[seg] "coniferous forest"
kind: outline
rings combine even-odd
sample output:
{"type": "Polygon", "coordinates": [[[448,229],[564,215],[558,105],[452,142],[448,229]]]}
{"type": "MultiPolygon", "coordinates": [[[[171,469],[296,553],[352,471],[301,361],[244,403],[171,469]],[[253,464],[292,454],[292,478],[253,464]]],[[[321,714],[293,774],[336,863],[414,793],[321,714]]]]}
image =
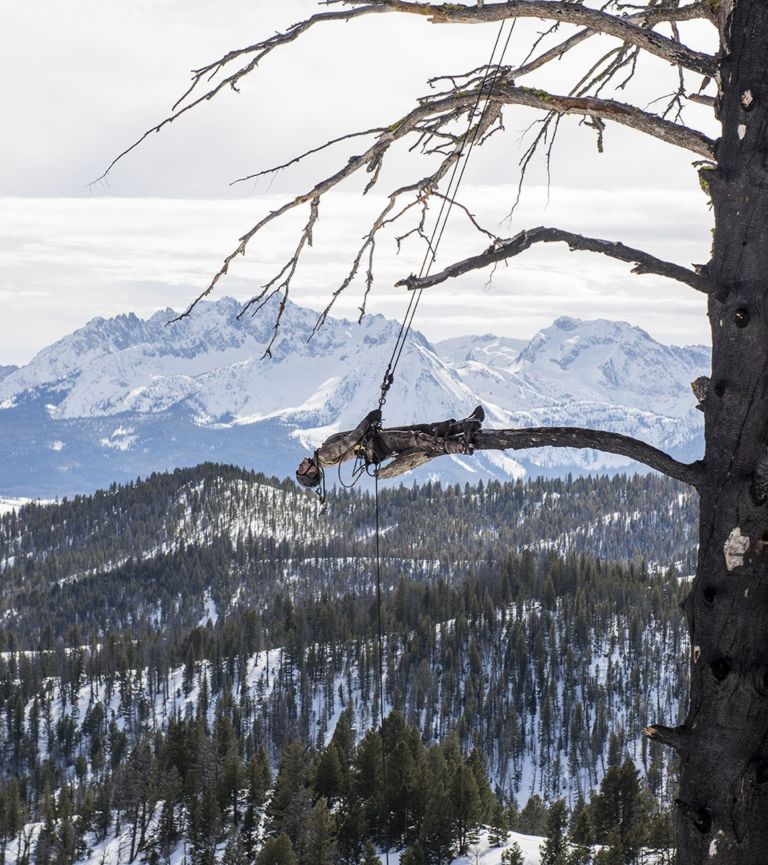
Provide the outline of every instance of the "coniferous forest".
{"type": "Polygon", "coordinates": [[[676,770],[662,749],[639,734],[647,723],[675,724],[683,701],[687,647],[678,604],[694,560],[695,496],[673,481],[649,475],[382,489],[382,637],[380,675],[371,495],[357,490],[333,492],[324,513],[291,483],[210,463],[49,505],[32,504],[0,517],[0,844],[8,865],[69,865],[81,859],[104,865],[131,863],[373,865],[382,849],[403,850],[401,865],[449,862],[483,838],[505,849],[501,862],[524,862],[508,832],[546,836],[540,860],[547,865],[672,861],[669,817],[676,770]]]}

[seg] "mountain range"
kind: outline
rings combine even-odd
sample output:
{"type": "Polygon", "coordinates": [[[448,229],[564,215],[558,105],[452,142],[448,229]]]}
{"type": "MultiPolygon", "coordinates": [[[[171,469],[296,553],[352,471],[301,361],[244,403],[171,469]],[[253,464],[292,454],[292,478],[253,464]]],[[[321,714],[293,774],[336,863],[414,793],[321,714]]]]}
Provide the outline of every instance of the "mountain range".
{"type": "MultiPolygon", "coordinates": [[[[399,324],[376,314],[358,324],[332,317],[310,338],[318,314],[288,303],[271,357],[263,357],[273,333],[275,307],[268,306],[255,317],[238,320],[239,302],[229,298],[201,304],[192,316],[167,326],[176,313],[168,308],[144,320],[132,313],[108,319],[97,318],[41,351],[24,367],[0,367],[0,495],[45,497],[71,495],[151,473],[210,460],[244,466],[281,477],[291,476],[300,458],[334,432],[353,427],[377,402],[380,379],[392,351],[399,324]]],[[[689,383],[710,368],[708,348],[663,346],[639,328],[623,322],[562,317],[527,341],[489,335],[461,337],[433,343],[416,330],[408,338],[385,409],[385,426],[466,416],[478,402],[485,406],[487,427],[570,425],[605,428],[641,438],[687,461],[701,455],[703,426],[689,383]]],[[[549,475],[633,469],[625,458],[588,451],[542,449],[510,455],[492,452],[435,461],[412,476],[420,481],[436,475],[446,481],[517,478],[527,473],[549,475]]]]}

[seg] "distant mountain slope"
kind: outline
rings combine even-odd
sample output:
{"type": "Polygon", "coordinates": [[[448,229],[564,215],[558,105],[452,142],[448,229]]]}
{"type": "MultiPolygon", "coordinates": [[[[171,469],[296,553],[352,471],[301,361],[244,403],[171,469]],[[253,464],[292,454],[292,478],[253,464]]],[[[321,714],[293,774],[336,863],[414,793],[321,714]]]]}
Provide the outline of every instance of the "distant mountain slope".
{"type": "MultiPolygon", "coordinates": [[[[297,492],[293,484],[233,467],[204,464],[54,504],[28,504],[0,517],[0,621],[13,626],[18,643],[36,646],[46,621],[57,637],[66,635],[75,617],[84,630],[103,626],[104,610],[97,597],[109,598],[110,624],[152,626],[158,611],[173,599],[171,616],[188,626],[204,617],[212,601],[221,614],[230,613],[243,602],[260,608],[288,587],[297,603],[309,602],[321,592],[369,595],[372,590],[371,547],[373,508],[369,495],[358,491],[331,493],[325,514],[320,515],[313,496],[297,492]]],[[[596,555],[604,559],[631,560],[644,556],[655,570],[676,562],[684,570],[695,546],[697,495],[676,482],[655,476],[493,483],[463,489],[430,484],[417,488],[382,489],[380,506],[389,581],[420,574],[424,580],[454,581],[486,567],[482,561],[530,550],[537,554],[596,555]]]]}
{"type": "MultiPolygon", "coordinates": [[[[27,735],[25,749],[8,747],[1,772],[31,773],[34,756],[52,754],[63,779],[79,754],[93,755],[91,711],[136,739],[202,713],[214,730],[220,708],[233,713],[244,737],[253,729],[274,759],[287,740],[326,741],[340,713],[351,705],[359,737],[377,721],[376,624],[372,502],[366,493],[334,493],[327,516],[319,516],[289,485],[229,467],[205,465],[48,506],[30,504],[0,520],[0,714],[25,705],[29,730],[18,722],[12,735],[27,735]],[[50,748],[65,715],[73,733],[69,750],[50,748]]],[[[479,747],[497,788],[523,802],[534,791],[553,799],[589,792],[601,779],[612,749],[630,754],[660,789],[669,777],[663,754],[644,745],[638,729],[650,722],[676,722],[684,690],[685,638],[678,598],[684,586],[667,565],[691,558],[691,537],[696,521],[696,494],[665,478],[617,476],[441,488],[438,484],[386,490],[382,496],[383,556],[384,709],[397,708],[430,744],[455,728],[465,749],[479,747]]]]}
{"type": "MultiPolygon", "coordinates": [[[[399,325],[380,316],[366,317],[360,325],[332,318],[309,340],[317,313],[289,304],[272,358],[261,359],[272,335],[272,309],[238,322],[236,300],[202,304],[196,314],[167,328],[173,310],[160,311],[145,321],[133,314],[95,320],[40,352],[29,364],[0,377],[0,494],[47,497],[80,492],[154,472],[214,459],[289,477],[301,456],[333,432],[353,426],[375,405],[381,380],[399,325]]],[[[407,343],[387,405],[386,422],[401,424],[465,415],[480,401],[486,406],[489,427],[562,424],[603,427],[640,437],[685,459],[699,455],[703,425],[688,383],[708,369],[707,349],[663,347],[643,331],[624,323],[560,318],[526,344],[490,335],[447,340],[436,347],[416,331],[407,343]]],[[[415,476],[422,480],[436,473],[446,481],[518,477],[526,472],[555,474],[624,468],[630,464],[623,458],[595,453],[545,450],[512,456],[488,452],[469,458],[454,457],[434,462],[415,476]]]]}

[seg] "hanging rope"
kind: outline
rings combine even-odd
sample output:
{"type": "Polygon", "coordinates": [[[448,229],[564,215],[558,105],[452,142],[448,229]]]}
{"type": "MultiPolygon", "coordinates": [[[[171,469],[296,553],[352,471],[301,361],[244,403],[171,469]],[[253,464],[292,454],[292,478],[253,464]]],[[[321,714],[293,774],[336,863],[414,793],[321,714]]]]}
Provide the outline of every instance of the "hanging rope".
{"type": "MultiPolygon", "coordinates": [[[[502,20],[473,108],[469,115],[469,121],[459,152],[459,157],[454,164],[450,178],[446,195],[442,200],[441,205],[419,272],[419,278],[427,277],[436,259],[438,249],[473,149],[476,143],[490,104],[492,90],[501,71],[502,65],[514,27],[513,20],[498,62],[495,62],[496,51],[500,43],[506,20],[502,20]],[[485,103],[473,131],[472,123],[484,96],[485,103]],[[471,140],[465,154],[464,152],[471,133],[471,140]]],[[[423,289],[413,291],[390,358],[381,383],[378,405],[381,410],[386,401],[387,394],[394,380],[394,375],[408,337],[421,297],[423,289]]]]}
{"type": "MultiPolygon", "coordinates": [[[[502,21],[469,120],[459,153],[459,157],[454,164],[446,195],[442,200],[440,209],[420,268],[419,277],[428,275],[433,264],[457,194],[489,106],[492,89],[500,72],[502,63],[508,47],[514,26],[513,22],[498,62],[494,61],[506,21],[502,21]],[[486,100],[472,135],[472,124],[484,95],[486,100]]],[[[384,737],[385,710],[384,705],[383,630],[381,579],[379,472],[379,466],[376,462],[372,472],[374,479],[375,521],[375,551],[378,663],[379,712],[382,736],[382,789],[386,796],[387,767],[384,737]]],[[[420,302],[423,288],[411,293],[411,297],[380,387],[379,410],[383,407],[420,302]]],[[[386,814],[385,837],[385,861],[389,865],[389,820],[386,814]]],[[[353,473],[353,485],[360,475],[356,469],[353,473]]]]}
{"type": "MultiPolygon", "coordinates": [[[[379,710],[382,735],[381,749],[382,759],[382,786],[383,794],[386,795],[387,774],[385,744],[383,736],[384,728],[384,686],[383,663],[383,633],[381,587],[380,534],[380,513],[379,500],[378,469],[374,473],[375,509],[375,543],[376,565],[376,591],[378,642],[378,675],[379,697],[379,710]]],[[[389,865],[389,821],[387,820],[385,828],[386,860],[386,865],[389,865]]]]}

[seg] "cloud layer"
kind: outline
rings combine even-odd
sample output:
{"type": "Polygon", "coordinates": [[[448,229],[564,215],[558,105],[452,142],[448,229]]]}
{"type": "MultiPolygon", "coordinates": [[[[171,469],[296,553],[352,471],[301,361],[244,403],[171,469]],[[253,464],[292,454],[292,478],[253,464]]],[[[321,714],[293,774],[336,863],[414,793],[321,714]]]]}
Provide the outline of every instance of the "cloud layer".
{"type": "MultiPolygon", "coordinates": [[[[146,199],[3,199],[0,208],[0,299],[5,314],[0,318],[0,362],[25,362],[36,351],[95,315],[108,316],[131,310],[145,315],[163,307],[183,308],[206,284],[224,256],[258,218],[285,199],[273,194],[249,201],[146,199]]],[[[569,252],[561,245],[536,248],[490,272],[472,273],[424,292],[417,326],[433,338],[490,331],[509,336],[527,337],[559,315],[617,318],[635,322],[663,341],[678,343],[706,342],[707,326],[704,298],[687,287],[653,276],[633,276],[628,266],[593,254],[569,252]]],[[[609,192],[551,188],[549,208],[542,207],[547,190],[530,188],[512,223],[499,225],[498,215],[507,211],[516,191],[509,186],[465,188],[463,197],[483,223],[506,236],[533,224],[549,224],[633,245],[684,265],[707,259],[709,219],[703,194],[625,188],[609,192]]],[[[296,277],[294,300],[320,310],[344,277],[368,218],[381,202],[341,193],[329,198],[317,228],[315,241],[296,277]]],[[[218,292],[246,299],[278,271],[295,244],[296,233],[307,217],[301,211],[255,239],[247,257],[237,260],[218,292]]],[[[381,243],[369,310],[400,318],[408,296],[393,283],[418,268],[424,249],[418,240],[410,241],[398,256],[391,236],[381,243]]],[[[440,249],[438,267],[484,249],[488,240],[466,228],[465,218],[455,210],[440,249]]],[[[358,279],[335,305],[337,314],[355,317],[364,286],[358,279]]]]}

